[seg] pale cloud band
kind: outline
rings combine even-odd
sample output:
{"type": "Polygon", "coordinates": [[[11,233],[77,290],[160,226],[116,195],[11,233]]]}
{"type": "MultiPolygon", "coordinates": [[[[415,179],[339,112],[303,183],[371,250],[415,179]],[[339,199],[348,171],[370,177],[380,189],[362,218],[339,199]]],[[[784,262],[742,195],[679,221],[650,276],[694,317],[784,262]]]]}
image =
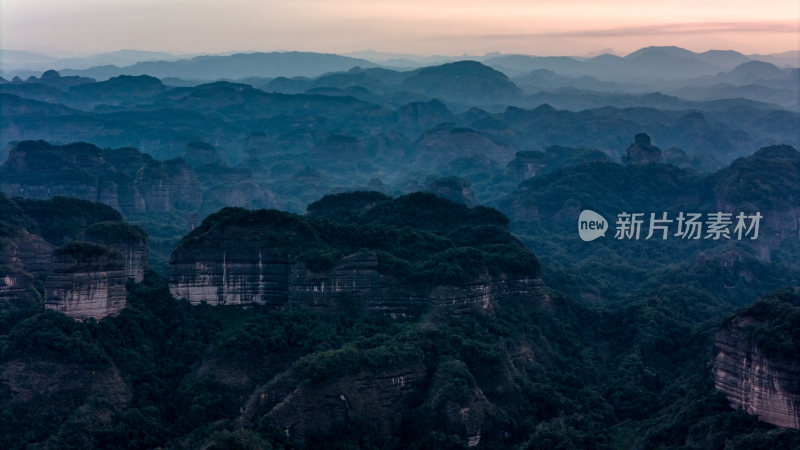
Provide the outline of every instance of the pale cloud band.
{"type": "Polygon", "coordinates": [[[799,49],[800,4],[795,0],[660,0],[647,1],[621,0],[494,0],[490,2],[474,0],[295,0],[291,1],[199,0],[0,0],[0,47],[32,50],[49,48],[85,52],[131,48],[177,52],[208,52],[236,50],[296,50],[342,52],[368,49],[422,54],[494,51],[568,55],[610,46],[622,53],[648,45],[681,45],[696,51],[714,48],[766,53],[799,49]]]}

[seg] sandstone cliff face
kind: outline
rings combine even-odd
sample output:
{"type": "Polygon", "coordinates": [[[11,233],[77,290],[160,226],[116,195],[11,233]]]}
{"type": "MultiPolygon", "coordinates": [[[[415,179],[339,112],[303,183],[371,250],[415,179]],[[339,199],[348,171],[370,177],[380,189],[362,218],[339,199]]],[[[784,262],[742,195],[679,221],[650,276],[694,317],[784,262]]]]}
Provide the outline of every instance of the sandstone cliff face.
{"type": "Polygon", "coordinates": [[[30,293],[33,288],[33,279],[29,274],[23,273],[0,273],[0,302],[19,299],[30,293]]]}
{"type": "Polygon", "coordinates": [[[757,415],[760,420],[780,426],[800,429],[800,362],[782,359],[769,358],[748,338],[748,328],[757,324],[754,320],[746,317],[736,319],[716,335],[713,375],[716,389],[726,395],[731,407],[743,410],[749,414],[757,415]]]}
{"type": "Polygon", "coordinates": [[[78,257],[70,255],[55,255],[52,270],[48,276],[45,285],[45,307],[62,312],[67,315],[80,320],[90,318],[98,319],[119,313],[126,305],[126,293],[125,284],[127,279],[124,261],[118,252],[109,252],[102,255],[89,257],[83,254],[78,257]]]}
{"type": "Polygon", "coordinates": [[[196,248],[177,250],[172,255],[169,271],[170,291],[177,298],[185,298],[195,305],[204,302],[214,305],[239,305],[254,304],[281,306],[289,302],[301,303],[321,311],[332,310],[349,304],[366,311],[398,318],[416,316],[424,307],[444,308],[461,313],[469,308],[490,309],[493,302],[512,295],[541,295],[543,283],[539,277],[486,280],[459,286],[439,286],[423,289],[404,285],[391,276],[379,272],[380,258],[373,252],[364,252],[341,258],[332,269],[322,272],[312,272],[301,263],[267,248],[258,248],[241,241],[222,243],[221,248],[196,248]]]}
{"type": "Polygon", "coordinates": [[[131,242],[123,241],[110,242],[102,240],[97,240],[89,238],[87,241],[103,245],[121,256],[124,268],[125,277],[138,283],[143,281],[145,272],[148,267],[148,256],[149,250],[147,240],[143,240],[131,242]]]}

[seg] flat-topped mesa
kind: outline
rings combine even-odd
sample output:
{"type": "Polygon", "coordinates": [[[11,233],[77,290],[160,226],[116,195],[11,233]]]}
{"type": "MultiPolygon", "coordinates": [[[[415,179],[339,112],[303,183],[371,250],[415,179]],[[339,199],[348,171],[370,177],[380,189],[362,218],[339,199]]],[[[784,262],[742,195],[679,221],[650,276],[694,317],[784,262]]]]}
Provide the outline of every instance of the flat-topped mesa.
{"type": "MultiPolygon", "coordinates": [[[[413,317],[426,308],[442,308],[462,312],[472,308],[491,309],[493,303],[510,296],[542,295],[542,284],[538,262],[532,254],[500,226],[502,221],[490,210],[466,207],[428,194],[414,194],[377,204],[366,210],[358,197],[373,194],[358,193],[333,196],[327,200],[337,205],[335,211],[348,221],[337,222],[323,214],[313,218],[270,210],[249,211],[237,208],[227,208],[211,216],[176,246],[170,259],[169,280],[171,294],[196,304],[231,305],[258,304],[279,307],[288,303],[299,303],[323,311],[358,310],[398,317],[413,317]],[[464,225],[448,233],[413,229],[415,220],[422,219],[429,230],[440,230],[445,222],[457,220],[460,213],[464,225]],[[354,207],[352,211],[343,211],[347,198],[352,200],[354,207]],[[407,211],[413,202],[419,205],[415,215],[407,211]],[[434,219],[439,213],[444,213],[440,224],[434,219]],[[404,222],[402,229],[393,222],[404,222]]],[[[309,210],[329,210],[317,204],[309,210]]]]}
{"type": "Polygon", "coordinates": [[[57,248],[53,253],[53,265],[45,284],[45,307],[62,312],[71,317],[81,320],[89,318],[99,319],[111,315],[115,315],[126,306],[126,279],[125,266],[122,256],[118,252],[103,246],[87,243],[74,241],[57,248]]]}
{"type": "Polygon", "coordinates": [[[800,355],[797,344],[791,337],[791,331],[800,325],[797,320],[800,309],[800,297],[784,292],[771,294],[755,303],[728,320],[715,337],[715,354],[713,376],[716,389],[726,396],[731,407],[758,416],[759,420],[779,426],[800,429],[800,355]]]}

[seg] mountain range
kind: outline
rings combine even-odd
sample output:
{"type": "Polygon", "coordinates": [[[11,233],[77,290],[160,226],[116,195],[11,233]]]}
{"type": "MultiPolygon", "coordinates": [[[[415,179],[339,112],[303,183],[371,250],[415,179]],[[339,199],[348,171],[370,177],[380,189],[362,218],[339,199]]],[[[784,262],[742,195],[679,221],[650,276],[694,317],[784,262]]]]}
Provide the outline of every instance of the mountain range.
{"type": "Polygon", "coordinates": [[[266,448],[453,449],[476,448],[703,449],[800,448],[800,220],[800,71],[733,52],[694,53],[675,47],[651,47],[623,57],[608,54],[579,58],[489,54],[481,58],[408,59],[409,65],[393,69],[351,56],[371,56],[400,63],[410,55],[286,53],[233,54],[69,70],[48,70],[0,80],[0,448],[266,448]],[[587,242],[586,229],[599,233],[587,242]]]}

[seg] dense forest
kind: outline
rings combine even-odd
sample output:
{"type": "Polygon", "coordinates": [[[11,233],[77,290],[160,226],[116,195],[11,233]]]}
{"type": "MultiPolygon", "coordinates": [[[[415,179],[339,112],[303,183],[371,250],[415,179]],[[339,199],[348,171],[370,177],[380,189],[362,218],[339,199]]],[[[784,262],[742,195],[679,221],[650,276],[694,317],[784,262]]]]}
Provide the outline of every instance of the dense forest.
{"type": "Polygon", "coordinates": [[[695,53],[673,47],[650,47],[624,57],[550,58],[504,55],[410,68],[384,67],[359,58],[303,53],[240,54],[57,71],[0,81],[0,448],[370,449],[517,448],[566,449],[713,449],[800,448],[800,142],[796,68],[781,67],[737,53],[695,53]],[[718,237],[681,235],[677,218],[686,214],[760,217],[759,228],[718,237]],[[662,238],[614,236],[622,216],[670,217],[662,238]],[[578,238],[579,215],[588,209],[608,222],[608,233],[589,243],[578,238]]]}
{"type": "MultiPolygon", "coordinates": [[[[715,332],[736,316],[754,316],[765,323],[753,330],[753,339],[771,356],[796,360],[794,323],[800,299],[792,290],[776,291],[736,314],[736,305],[702,287],[667,284],[597,306],[574,300],[558,289],[558,281],[549,281],[545,295],[512,297],[496,303],[488,313],[475,310],[454,315],[446,310],[426,310],[414,319],[398,320],[345,307],[323,313],[295,303],[284,308],[194,305],[171,296],[165,276],[151,271],[141,283],[128,283],[127,306],[117,317],[79,322],[53,311],[42,312],[41,298],[34,297],[2,304],[2,360],[4,387],[18,393],[2,404],[3,447],[18,448],[35,442],[44,447],[156,448],[460,448],[477,434],[481,447],[583,448],[678,447],[701,448],[789,448],[800,444],[798,432],[759,422],[756,417],[731,409],[709,376],[715,332]],[[393,404],[356,412],[331,426],[310,427],[299,441],[266,411],[253,406],[253,399],[282,383],[323,396],[349,388],[345,385],[400,370],[420,375],[412,395],[399,396],[393,404]],[[52,379],[62,380],[45,389],[52,379]]],[[[480,270],[509,272],[501,254],[520,265],[526,252],[532,264],[517,269],[536,277],[540,272],[535,258],[504,230],[509,220],[494,209],[466,207],[426,193],[393,199],[375,193],[333,195],[311,205],[307,217],[273,211],[224,210],[207,218],[177,246],[199,245],[216,234],[278,245],[318,269],[359,248],[380,248],[397,263],[437,268],[429,277],[434,283],[459,284],[481,276],[480,270]],[[429,261],[444,253],[441,266],[429,261]]],[[[78,220],[86,209],[61,209],[59,203],[22,203],[21,223],[49,208],[76,212],[64,218],[78,220]]],[[[606,289],[624,290],[627,282],[622,275],[606,289]]],[[[425,272],[417,269],[406,283],[419,283],[425,272]]]]}

